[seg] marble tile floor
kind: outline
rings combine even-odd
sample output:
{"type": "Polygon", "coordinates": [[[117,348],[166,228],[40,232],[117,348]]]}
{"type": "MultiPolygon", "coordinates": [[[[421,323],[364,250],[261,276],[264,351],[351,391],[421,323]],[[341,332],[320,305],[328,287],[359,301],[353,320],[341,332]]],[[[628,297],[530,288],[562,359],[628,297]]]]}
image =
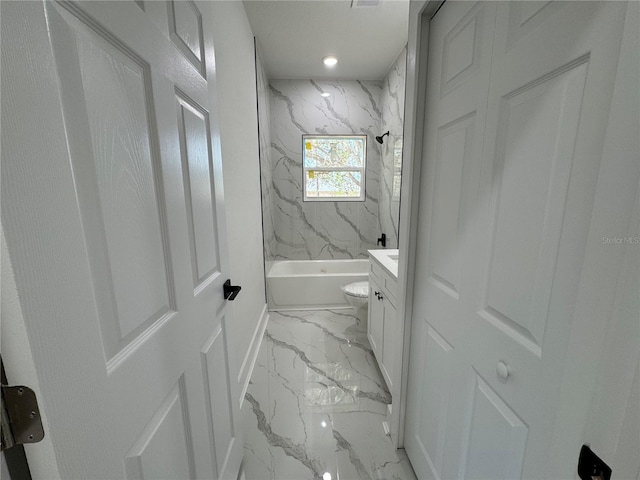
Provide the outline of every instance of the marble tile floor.
{"type": "Polygon", "coordinates": [[[416,478],[403,450],[396,450],[382,428],[390,396],[377,366],[364,331],[359,330],[352,310],[314,310],[289,312],[270,312],[270,318],[242,408],[244,435],[244,471],[246,480],[346,480],[367,479],[412,480],[416,478]]]}

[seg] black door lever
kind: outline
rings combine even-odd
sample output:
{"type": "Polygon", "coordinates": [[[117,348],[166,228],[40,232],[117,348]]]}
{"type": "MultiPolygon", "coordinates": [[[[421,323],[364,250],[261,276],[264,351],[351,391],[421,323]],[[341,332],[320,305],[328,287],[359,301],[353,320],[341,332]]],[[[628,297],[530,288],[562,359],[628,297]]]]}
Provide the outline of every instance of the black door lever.
{"type": "Polygon", "coordinates": [[[236,298],[239,293],[241,289],[241,286],[233,286],[232,287],[231,282],[229,278],[223,285],[223,290],[224,298],[227,300],[232,301],[236,298]]]}

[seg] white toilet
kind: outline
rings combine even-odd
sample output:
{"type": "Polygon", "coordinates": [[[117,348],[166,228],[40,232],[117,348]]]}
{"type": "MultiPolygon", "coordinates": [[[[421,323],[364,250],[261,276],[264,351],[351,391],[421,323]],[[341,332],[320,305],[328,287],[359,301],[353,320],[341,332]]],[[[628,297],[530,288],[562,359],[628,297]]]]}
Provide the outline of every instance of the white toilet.
{"type": "Polygon", "coordinates": [[[368,281],[359,281],[340,287],[343,293],[348,302],[354,309],[356,313],[357,322],[359,329],[363,329],[366,330],[367,310],[369,291],[369,285],[368,281]]]}

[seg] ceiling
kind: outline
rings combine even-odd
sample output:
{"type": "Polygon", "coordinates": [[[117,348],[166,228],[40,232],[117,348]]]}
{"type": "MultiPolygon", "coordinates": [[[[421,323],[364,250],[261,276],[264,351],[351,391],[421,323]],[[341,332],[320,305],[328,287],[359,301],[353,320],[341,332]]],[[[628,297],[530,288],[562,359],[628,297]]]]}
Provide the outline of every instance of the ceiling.
{"type": "Polygon", "coordinates": [[[368,1],[379,6],[363,6],[351,8],[352,0],[244,0],[244,5],[252,30],[256,38],[270,79],[283,79],[382,80],[407,42],[409,0],[392,0],[368,1]],[[330,69],[323,65],[322,58],[328,55],[336,55],[339,64],[330,69]]]}

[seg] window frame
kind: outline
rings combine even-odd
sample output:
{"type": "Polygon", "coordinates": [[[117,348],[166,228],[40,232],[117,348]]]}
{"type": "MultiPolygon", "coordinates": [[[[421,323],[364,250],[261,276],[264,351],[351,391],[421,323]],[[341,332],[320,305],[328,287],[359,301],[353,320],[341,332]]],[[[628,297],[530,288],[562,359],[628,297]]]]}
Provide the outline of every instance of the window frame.
{"type": "Polygon", "coordinates": [[[303,202],[366,202],[366,176],[367,154],[367,135],[349,134],[302,134],[302,184],[303,202]],[[333,138],[354,138],[363,140],[363,162],[362,167],[307,167],[305,164],[306,146],[306,141],[310,139],[330,139],[333,138]],[[306,184],[309,171],[320,172],[357,172],[361,173],[361,179],[360,195],[357,197],[339,197],[335,196],[327,197],[311,197],[307,196],[306,184]]]}

